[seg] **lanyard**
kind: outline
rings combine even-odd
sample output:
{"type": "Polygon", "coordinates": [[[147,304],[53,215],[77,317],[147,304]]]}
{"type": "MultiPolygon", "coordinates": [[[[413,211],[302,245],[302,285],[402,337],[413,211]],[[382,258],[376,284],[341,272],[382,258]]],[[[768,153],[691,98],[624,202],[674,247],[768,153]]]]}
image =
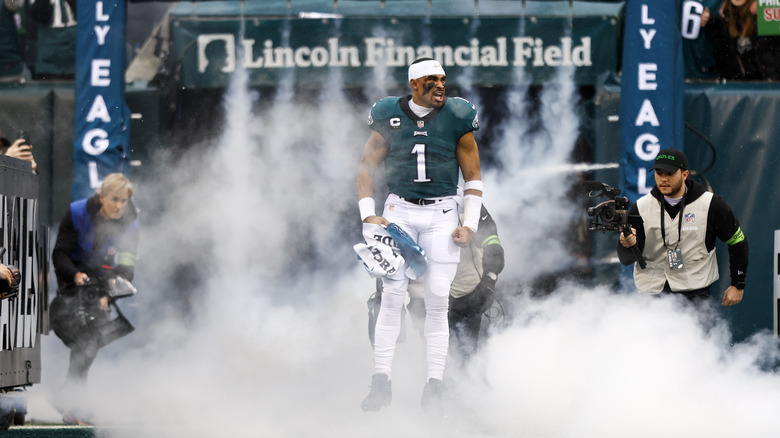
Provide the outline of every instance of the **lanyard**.
{"type": "MultiPolygon", "coordinates": [[[[687,192],[687,190],[680,202],[680,210],[678,214],[678,239],[675,248],[676,250],[679,245],[681,237],[681,230],[683,214],[687,192]]],[[[660,207],[661,215],[661,232],[665,248],[670,249],[666,242],[665,235],[665,223],[664,218],[665,214],[665,210],[664,203],[667,201],[663,200],[665,201],[661,201],[661,209],[660,207]]]]}

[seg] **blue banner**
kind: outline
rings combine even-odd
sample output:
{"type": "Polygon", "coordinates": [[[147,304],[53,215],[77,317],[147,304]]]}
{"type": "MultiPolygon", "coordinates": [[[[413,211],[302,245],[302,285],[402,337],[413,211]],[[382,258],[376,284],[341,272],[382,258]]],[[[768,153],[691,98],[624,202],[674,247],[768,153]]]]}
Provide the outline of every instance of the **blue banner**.
{"type": "Polygon", "coordinates": [[[684,69],[681,28],[689,23],[681,23],[681,4],[676,0],[628,0],[626,6],[622,74],[620,108],[619,112],[621,149],[620,164],[620,187],[624,195],[634,202],[642,195],[649,192],[654,185],[654,178],[651,168],[655,157],[660,150],[673,147],[683,150],[683,125],[684,69]]]}
{"type": "Polygon", "coordinates": [[[91,196],[100,185],[103,177],[110,173],[126,171],[129,158],[129,136],[130,112],[125,102],[124,72],[125,68],[124,42],[125,30],[125,0],[77,0],[77,23],[75,94],[75,132],[73,158],[74,166],[71,198],[74,200],[91,196]]]}

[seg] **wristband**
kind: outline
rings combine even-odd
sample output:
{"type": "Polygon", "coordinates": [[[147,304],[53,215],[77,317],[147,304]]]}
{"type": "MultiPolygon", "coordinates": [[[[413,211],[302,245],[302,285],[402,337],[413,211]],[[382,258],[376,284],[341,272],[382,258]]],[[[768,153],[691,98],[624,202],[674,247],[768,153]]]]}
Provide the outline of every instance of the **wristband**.
{"type": "Polygon", "coordinates": [[[473,180],[465,182],[464,187],[464,192],[467,190],[477,190],[481,192],[483,191],[483,184],[481,180],[473,180]]]}
{"type": "Polygon", "coordinates": [[[482,196],[468,194],[463,196],[464,208],[463,226],[469,228],[475,233],[477,232],[479,223],[482,203],[482,196]]]}
{"type": "Polygon", "coordinates": [[[364,197],[359,200],[359,208],[361,220],[364,221],[368,217],[376,215],[375,202],[374,197],[364,197]]]}

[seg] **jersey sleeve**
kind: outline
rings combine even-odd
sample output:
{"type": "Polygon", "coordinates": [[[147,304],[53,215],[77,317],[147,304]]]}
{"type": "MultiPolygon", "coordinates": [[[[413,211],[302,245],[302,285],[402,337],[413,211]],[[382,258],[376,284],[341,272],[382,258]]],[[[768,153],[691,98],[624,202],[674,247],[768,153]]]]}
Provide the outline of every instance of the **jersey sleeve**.
{"type": "Polygon", "coordinates": [[[380,133],[387,139],[387,132],[388,124],[382,122],[392,117],[398,102],[398,98],[394,97],[386,97],[376,102],[371,108],[368,120],[368,124],[369,128],[380,133]]]}
{"type": "Polygon", "coordinates": [[[453,115],[457,121],[455,128],[459,133],[459,137],[469,132],[477,131],[479,128],[478,112],[475,105],[471,103],[467,100],[460,97],[455,97],[448,99],[447,104],[451,106],[453,115]]]}

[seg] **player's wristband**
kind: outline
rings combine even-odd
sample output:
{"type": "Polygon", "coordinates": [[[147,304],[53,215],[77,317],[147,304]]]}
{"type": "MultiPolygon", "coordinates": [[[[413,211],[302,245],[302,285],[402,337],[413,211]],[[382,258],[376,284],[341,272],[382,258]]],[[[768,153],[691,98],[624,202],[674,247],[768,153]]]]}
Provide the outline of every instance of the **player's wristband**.
{"type": "Polygon", "coordinates": [[[479,223],[482,203],[482,197],[474,195],[468,194],[463,196],[464,208],[463,226],[469,228],[475,233],[477,232],[479,223]]]}
{"type": "Polygon", "coordinates": [[[477,190],[481,192],[483,191],[483,184],[481,180],[473,180],[465,182],[464,187],[464,192],[467,190],[477,190]]]}
{"type": "Polygon", "coordinates": [[[368,217],[376,215],[375,201],[373,197],[364,197],[359,200],[359,208],[361,220],[364,221],[368,217]]]}

